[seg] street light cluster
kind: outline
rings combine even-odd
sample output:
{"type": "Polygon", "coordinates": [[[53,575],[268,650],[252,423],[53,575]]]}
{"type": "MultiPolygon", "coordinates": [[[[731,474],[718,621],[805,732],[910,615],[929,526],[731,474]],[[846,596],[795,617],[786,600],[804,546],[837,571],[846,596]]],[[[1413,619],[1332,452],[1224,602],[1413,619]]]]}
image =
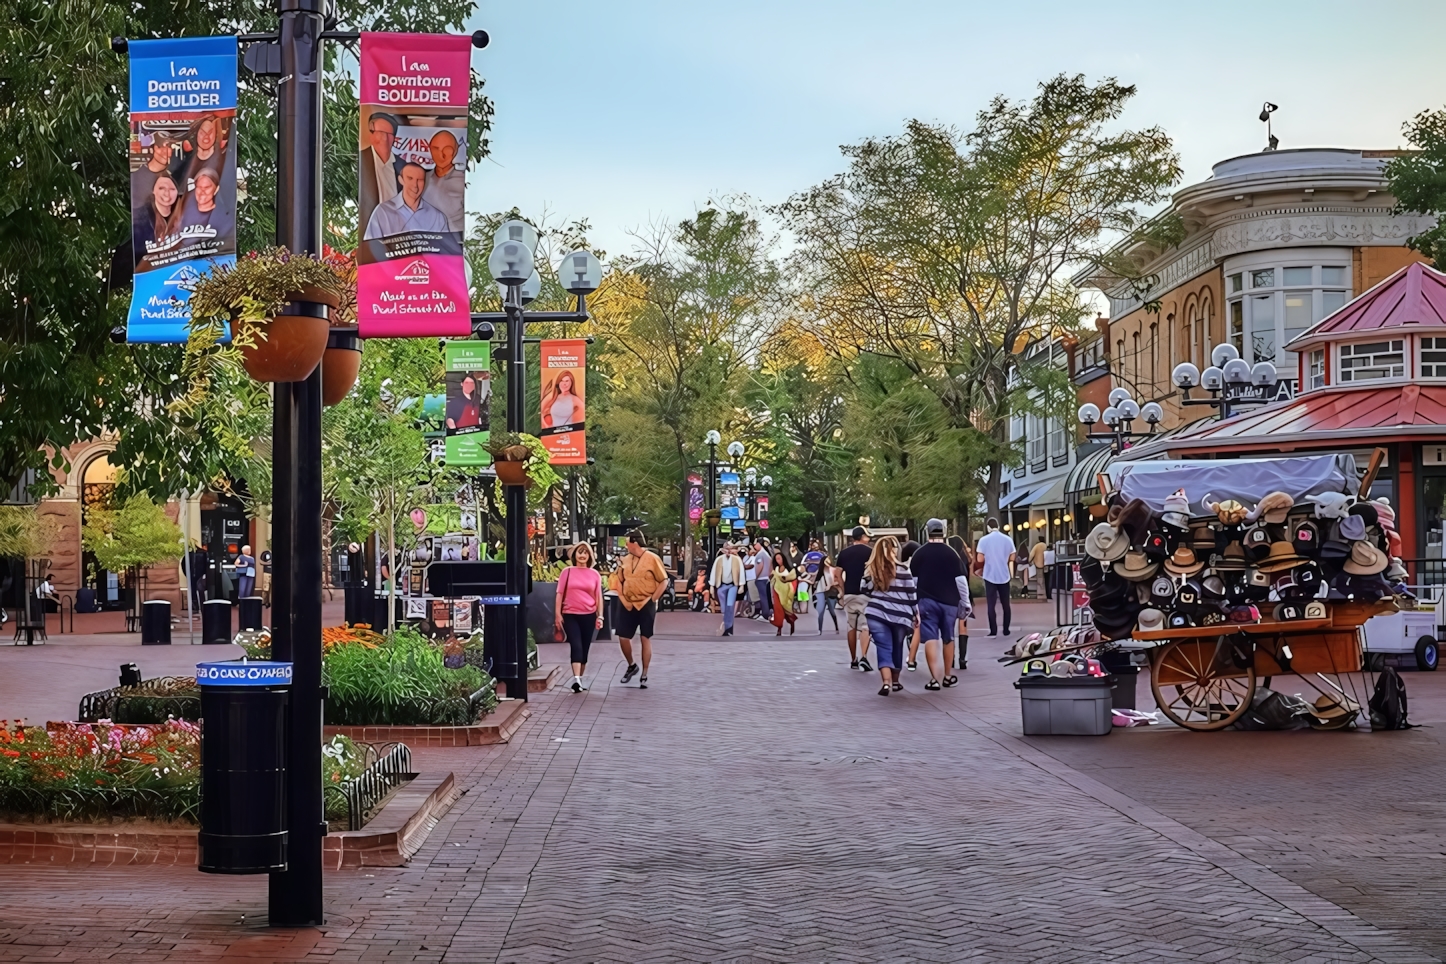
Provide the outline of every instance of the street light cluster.
{"type": "MultiPolygon", "coordinates": [[[[536,228],[524,221],[513,219],[503,223],[494,234],[492,251],[488,261],[489,270],[506,298],[508,289],[516,288],[521,305],[529,304],[541,291],[541,278],[535,263],[535,252],[539,238],[536,228]]],[[[588,295],[599,287],[602,274],[600,262],[589,250],[581,249],[564,255],[557,270],[558,279],[564,289],[574,295],[588,295]]]]}
{"type": "Polygon", "coordinates": [[[1077,416],[1080,424],[1085,425],[1090,436],[1108,438],[1115,450],[1119,451],[1128,439],[1153,435],[1164,416],[1163,408],[1157,402],[1148,402],[1142,405],[1134,399],[1127,389],[1117,387],[1111,391],[1108,397],[1109,404],[1103,411],[1094,403],[1086,403],[1078,409],[1077,416]],[[1133,432],[1132,425],[1138,418],[1149,424],[1149,431],[1144,433],[1133,432]],[[1096,432],[1095,425],[1103,422],[1105,431],[1096,432]]]}
{"type": "Polygon", "coordinates": [[[1214,347],[1211,353],[1211,365],[1202,372],[1194,364],[1186,362],[1176,366],[1172,373],[1172,383],[1181,390],[1183,405],[1209,405],[1220,409],[1223,417],[1230,417],[1233,405],[1264,404],[1272,400],[1272,391],[1280,383],[1277,369],[1271,362],[1263,361],[1251,366],[1241,355],[1234,345],[1224,343],[1214,347]],[[1201,387],[1209,393],[1209,398],[1191,398],[1190,391],[1201,387]]]}

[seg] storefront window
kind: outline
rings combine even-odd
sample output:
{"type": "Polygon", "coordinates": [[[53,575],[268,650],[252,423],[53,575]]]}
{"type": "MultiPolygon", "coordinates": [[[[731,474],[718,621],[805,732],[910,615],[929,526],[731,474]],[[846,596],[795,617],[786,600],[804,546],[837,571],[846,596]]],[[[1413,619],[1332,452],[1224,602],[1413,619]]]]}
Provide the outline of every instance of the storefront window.
{"type": "Polygon", "coordinates": [[[1341,383],[1404,377],[1404,359],[1403,340],[1394,340],[1342,345],[1339,349],[1340,361],[1340,379],[1341,383]]]}

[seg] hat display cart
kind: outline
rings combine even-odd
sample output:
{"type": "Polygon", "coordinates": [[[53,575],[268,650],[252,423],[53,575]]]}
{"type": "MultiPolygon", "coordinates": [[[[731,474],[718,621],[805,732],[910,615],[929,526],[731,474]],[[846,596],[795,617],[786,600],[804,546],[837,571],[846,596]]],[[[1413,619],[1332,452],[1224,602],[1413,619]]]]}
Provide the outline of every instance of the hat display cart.
{"type": "Polygon", "coordinates": [[[1169,473],[1173,494],[1129,490],[1126,476],[1115,493],[1101,476],[1102,496],[1113,506],[1084,542],[1089,559],[1082,567],[1094,626],[1107,645],[1148,652],[1152,695],[1165,717],[1187,729],[1207,731],[1229,728],[1251,708],[1259,679],[1293,673],[1321,695],[1309,709],[1317,729],[1347,728],[1356,721],[1365,694],[1347,695],[1363,665],[1362,625],[1371,617],[1415,606],[1399,562],[1390,556],[1391,530],[1376,504],[1365,500],[1385,452],[1378,449],[1362,479],[1343,471],[1327,484],[1292,472],[1294,459],[1269,460],[1277,464],[1242,473],[1235,492],[1219,492],[1221,475],[1182,464],[1169,473]],[[1201,495],[1194,512],[1188,494],[1201,495]],[[1213,478],[1216,492],[1203,491],[1213,478]]]}

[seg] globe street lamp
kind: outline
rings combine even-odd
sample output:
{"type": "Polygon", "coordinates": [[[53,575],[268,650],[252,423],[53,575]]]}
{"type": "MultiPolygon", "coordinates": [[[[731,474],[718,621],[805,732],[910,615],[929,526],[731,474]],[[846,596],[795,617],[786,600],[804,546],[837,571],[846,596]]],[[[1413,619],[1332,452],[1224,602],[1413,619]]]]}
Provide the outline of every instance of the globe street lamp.
{"type": "Polygon", "coordinates": [[[1162,407],[1153,401],[1142,405],[1135,400],[1127,389],[1117,387],[1111,391],[1108,397],[1109,404],[1103,411],[1094,403],[1086,403],[1078,408],[1077,417],[1080,424],[1086,427],[1088,436],[1093,439],[1100,438],[1109,440],[1113,452],[1117,454],[1127,447],[1130,440],[1154,435],[1164,415],[1162,407]],[[1143,420],[1149,427],[1148,431],[1143,433],[1132,431],[1132,425],[1137,420],[1143,420]],[[1106,427],[1097,433],[1095,426],[1101,423],[1106,427]]]}
{"type": "Polygon", "coordinates": [[[1211,350],[1211,365],[1202,372],[1194,364],[1187,362],[1177,365],[1172,372],[1172,382],[1181,392],[1181,405],[1206,405],[1219,409],[1222,418],[1230,418],[1238,406],[1266,404],[1274,400],[1280,382],[1277,370],[1271,362],[1263,361],[1251,366],[1233,345],[1224,342],[1211,350]],[[1208,398],[1191,398],[1191,389],[1202,388],[1210,394],[1208,398]]]}
{"type": "Polygon", "coordinates": [[[713,514],[717,507],[717,461],[716,457],[717,447],[721,442],[721,434],[716,430],[708,430],[704,440],[709,449],[709,465],[707,495],[708,549],[708,558],[710,562],[716,557],[717,551],[718,526],[713,514]]]}

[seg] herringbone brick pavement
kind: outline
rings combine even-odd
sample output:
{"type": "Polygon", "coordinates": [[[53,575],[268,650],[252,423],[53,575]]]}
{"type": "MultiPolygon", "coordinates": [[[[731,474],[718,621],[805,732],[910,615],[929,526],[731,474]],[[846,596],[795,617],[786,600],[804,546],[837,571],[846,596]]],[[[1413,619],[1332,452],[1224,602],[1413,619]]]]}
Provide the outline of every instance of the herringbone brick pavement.
{"type": "Polygon", "coordinates": [[[1105,739],[1023,739],[1010,677],[977,642],[964,685],[944,693],[923,693],[926,672],[904,674],[908,692],[880,699],[876,677],[848,671],[838,638],[660,641],[647,691],[621,686],[615,646],[598,643],[592,691],[578,696],[558,690],[535,698],[533,716],[508,746],[418,752],[419,766],[452,768],[467,791],[408,868],[337,872],[326,879],[330,921],[324,929],[272,933],[264,927],[265,879],[216,878],[163,867],[90,871],[0,867],[0,961],[198,961],[214,959],[369,961],[1117,961],[1344,962],[1437,960],[1446,944],[1432,917],[1446,876],[1432,831],[1439,814],[1434,741],[1407,734],[1190,734],[1171,730],[1118,732],[1105,739]],[[1385,811],[1391,815],[1382,832],[1365,822],[1385,811]]]}

